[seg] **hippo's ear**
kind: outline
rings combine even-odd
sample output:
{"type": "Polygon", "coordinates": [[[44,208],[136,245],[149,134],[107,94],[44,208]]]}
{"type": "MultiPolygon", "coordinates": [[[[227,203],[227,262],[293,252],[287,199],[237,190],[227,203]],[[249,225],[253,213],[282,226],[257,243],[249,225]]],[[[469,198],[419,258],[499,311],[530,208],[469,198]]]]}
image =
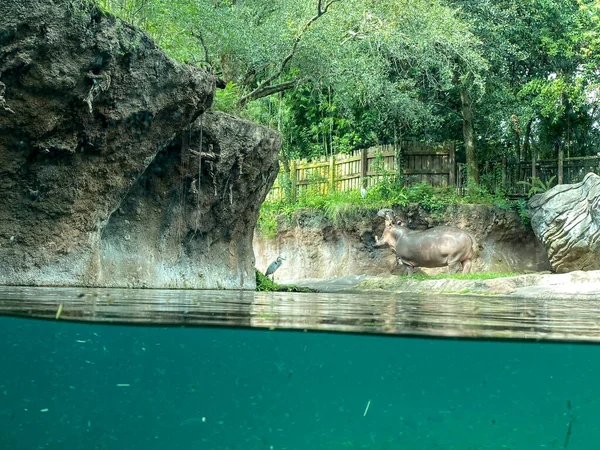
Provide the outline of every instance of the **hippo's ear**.
{"type": "Polygon", "coordinates": [[[394,222],[394,215],[393,210],[389,209],[382,209],[378,211],[377,215],[384,218],[386,223],[386,227],[388,225],[388,221],[390,222],[394,222]]]}

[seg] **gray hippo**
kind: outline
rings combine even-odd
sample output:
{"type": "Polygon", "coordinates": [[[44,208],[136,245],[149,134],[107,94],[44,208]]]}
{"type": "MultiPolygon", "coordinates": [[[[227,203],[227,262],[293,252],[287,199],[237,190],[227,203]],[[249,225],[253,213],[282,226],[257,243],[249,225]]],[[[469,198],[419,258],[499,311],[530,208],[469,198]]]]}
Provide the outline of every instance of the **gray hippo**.
{"type": "Polygon", "coordinates": [[[421,231],[408,229],[403,223],[394,223],[393,217],[390,210],[382,210],[377,214],[386,218],[386,224],[381,238],[376,238],[375,247],[379,248],[388,245],[396,252],[396,264],[402,263],[407,270],[408,275],[412,275],[415,267],[425,267],[429,268],[450,266],[462,264],[462,273],[469,273],[477,246],[474,237],[469,233],[456,227],[440,226],[421,231]]]}

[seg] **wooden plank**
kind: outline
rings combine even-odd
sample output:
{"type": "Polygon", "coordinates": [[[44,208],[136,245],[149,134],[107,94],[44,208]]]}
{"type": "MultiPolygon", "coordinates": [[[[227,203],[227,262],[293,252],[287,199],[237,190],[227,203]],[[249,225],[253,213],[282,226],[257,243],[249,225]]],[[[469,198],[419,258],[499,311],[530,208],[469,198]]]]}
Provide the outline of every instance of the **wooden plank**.
{"type": "Polygon", "coordinates": [[[350,180],[355,180],[353,179],[359,180],[360,178],[360,177],[354,174],[350,174],[348,175],[339,176],[337,179],[338,180],[343,180],[341,181],[350,180]]]}
{"type": "Polygon", "coordinates": [[[442,156],[437,156],[437,155],[432,157],[432,168],[435,170],[439,170],[443,169],[442,164],[442,156]]]}
{"type": "MultiPolygon", "coordinates": [[[[573,161],[595,160],[600,160],[600,156],[590,156],[574,157],[564,158],[564,162],[573,161]]],[[[545,159],[543,160],[538,160],[539,163],[551,163],[556,164],[558,161],[558,159],[545,159]]]]}
{"type": "Polygon", "coordinates": [[[456,174],[455,151],[455,143],[450,143],[449,150],[445,167],[447,167],[449,174],[447,184],[450,186],[456,186],[456,177],[455,172],[456,174]]]}
{"type": "Polygon", "coordinates": [[[449,174],[447,170],[441,169],[437,170],[428,168],[425,168],[421,169],[404,169],[404,173],[410,175],[416,174],[427,175],[431,175],[436,174],[445,175],[449,174]]]}
{"type": "Polygon", "coordinates": [[[410,151],[403,152],[403,154],[408,155],[435,155],[439,156],[448,155],[448,151],[444,150],[423,149],[422,149],[418,151],[408,152],[410,151]]]}
{"type": "Polygon", "coordinates": [[[368,153],[366,149],[363,149],[361,153],[360,170],[360,176],[362,180],[362,188],[366,188],[367,179],[366,181],[367,174],[368,158],[368,153]]]}
{"type": "Polygon", "coordinates": [[[290,193],[291,198],[290,200],[293,204],[296,201],[297,197],[298,188],[297,183],[297,174],[296,161],[290,161],[290,172],[291,194],[290,193]]]}
{"type": "Polygon", "coordinates": [[[358,161],[360,161],[362,157],[361,155],[350,157],[343,158],[338,154],[337,156],[336,154],[336,159],[338,162],[338,164],[343,164],[358,161]]]}
{"type": "Polygon", "coordinates": [[[324,161],[324,162],[319,161],[319,162],[306,163],[302,163],[302,164],[298,163],[297,168],[303,170],[320,168],[324,167],[328,167],[329,163],[328,161],[324,161]]]}

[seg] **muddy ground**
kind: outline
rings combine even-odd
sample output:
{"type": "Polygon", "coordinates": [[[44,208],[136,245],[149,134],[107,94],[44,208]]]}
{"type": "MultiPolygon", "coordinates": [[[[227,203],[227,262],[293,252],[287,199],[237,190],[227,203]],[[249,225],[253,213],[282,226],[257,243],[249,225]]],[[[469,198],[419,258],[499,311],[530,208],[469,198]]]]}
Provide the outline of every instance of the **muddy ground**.
{"type": "Polygon", "coordinates": [[[456,294],[495,295],[537,299],[570,298],[574,300],[585,300],[600,299],[600,270],[595,271],[576,271],[565,274],[537,273],[485,280],[462,280],[450,279],[420,280],[403,276],[386,276],[354,275],[321,279],[280,280],[280,283],[310,287],[323,292],[353,293],[366,292],[418,293],[432,295],[456,294]]]}

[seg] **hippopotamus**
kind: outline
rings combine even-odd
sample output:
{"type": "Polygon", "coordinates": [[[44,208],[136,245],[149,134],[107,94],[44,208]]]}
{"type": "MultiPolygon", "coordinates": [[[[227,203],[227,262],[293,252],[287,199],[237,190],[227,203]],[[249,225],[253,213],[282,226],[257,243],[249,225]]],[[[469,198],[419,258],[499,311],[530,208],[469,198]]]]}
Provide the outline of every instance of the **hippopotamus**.
{"type": "Polygon", "coordinates": [[[412,275],[415,267],[425,267],[429,268],[450,266],[462,264],[462,273],[470,272],[473,257],[476,249],[476,243],[474,237],[469,233],[457,227],[443,226],[434,227],[423,231],[409,229],[402,222],[394,223],[390,217],[386,214],[386,225],[381,238],[376,238],[375,247],[382,247],[388,245],[396,252],[396,265],[401,262],[407,270],[408,275],[412,275]]]}

